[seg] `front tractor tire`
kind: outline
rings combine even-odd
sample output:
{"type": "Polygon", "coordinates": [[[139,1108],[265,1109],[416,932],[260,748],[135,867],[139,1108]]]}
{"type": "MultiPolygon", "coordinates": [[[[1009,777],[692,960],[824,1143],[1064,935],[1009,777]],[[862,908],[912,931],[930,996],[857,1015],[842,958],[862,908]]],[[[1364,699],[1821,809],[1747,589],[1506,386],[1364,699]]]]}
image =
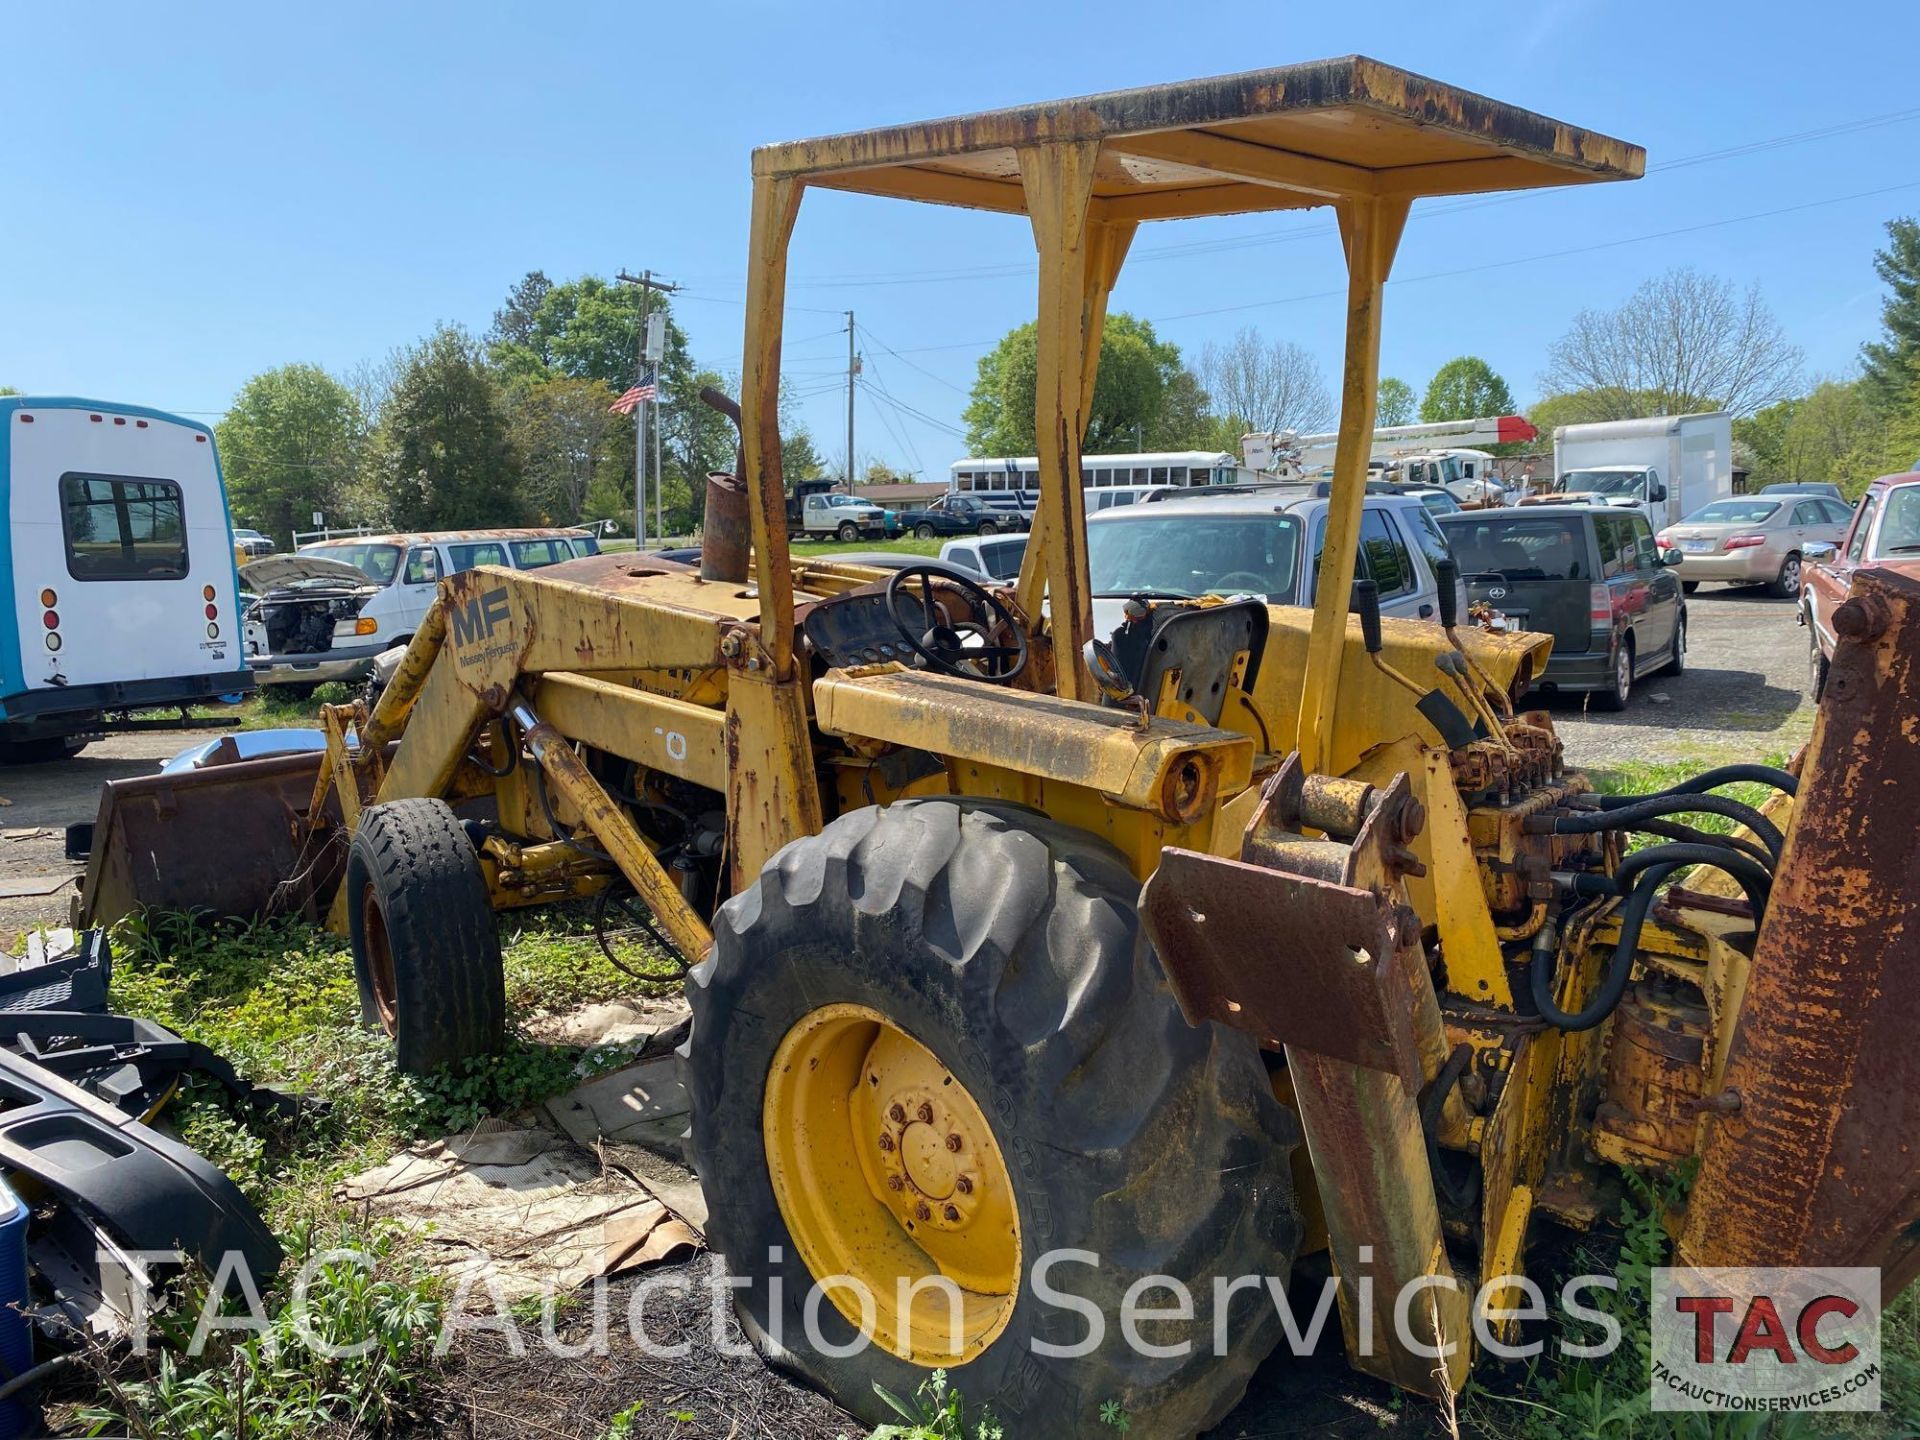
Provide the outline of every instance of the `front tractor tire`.
{"type": "MultiPolygon", "coordinates": [[[[1288,1163],[1298,1127],[1274,1098],[1261,1054],[1247,1035],[1185,1023],[1134,914],[1138,883],[1106,842],[1018,808],[930,799],[853,812],[783,850],[717,916],[714,949],[689,983],[694,1022],[687,1054],[696,1164],[712,1209],[706,1238],[744,1286],[734,1298],[745,1331],[762,1352],[870,1423],[895,1418],[874,1387],[905,1397],[941,1367],[971,1409],[988,1408],[1010,1437],[1109,1436],[1100,1407],[1114,1401],[1143,1436],[1188,1437],[1224,1417],[1282,1331],[1269,1295],[1244,1285],[1229,1300],[1229,1346],[1214,1353],[1214,1277],[1287,1276],[1301,1234],[1288,1163]],[[1128,1287],[1153,1274],[1184,1281],[1194,1298],[1192,1322],[1147,1321],[1142,1339],[1190,1351],[1168,1359],[1135,1352],[1120,1323],[1128,1287]],[[858,1290],[843,1279],[822,1288],[811,1333],[805,1319],[815,1281],[852,1275],[873,1299],[871,1342],[842,1358],[861,1333],[858,1290]],[[1090,1322],[1055,1291],[1100,1310],[1105,1339],[1077,1359],[1041,1354],[1034,1342],[1072,1349],[1089,1336],[1090,1322]],[[959,1285],[959,1326],[937,1286],[942,1275],[959,1285]],[[1065,1250],[1096,1253],[1099,1265],[1058,1258],[1065,1250]],[[902,1308],[901,1282],[925,1286],[902,1308]]],[[[1140,1302],[1151,1309],[1177,1303],[1157,1289],[1140,1302]]]]}
{"type": "Polygon", "coordinates": [[[364,812],[351,842],[345,876],[347,916],[363,1023],[381,1028],[393,1039],[397,1068],[418,1075],[501,1049],[505,1031],[505,995],[501,952],[487,888],[472,842],[450,807],[438,799],[408,799],[371,806],[364,812]]]}

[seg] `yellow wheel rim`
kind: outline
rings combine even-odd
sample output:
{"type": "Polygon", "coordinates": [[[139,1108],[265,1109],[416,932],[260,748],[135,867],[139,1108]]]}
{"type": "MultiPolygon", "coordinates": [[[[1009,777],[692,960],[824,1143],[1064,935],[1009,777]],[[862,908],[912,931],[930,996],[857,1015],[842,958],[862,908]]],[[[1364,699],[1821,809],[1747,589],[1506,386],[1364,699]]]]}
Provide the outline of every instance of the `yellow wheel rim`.
{"type": "Polygon", "coordinates": [[[898,1357],[933,1368],[964,1363],[983,1352],[1003,1331],[1016,1304],[1020,1273],[1020,1232],[1010,1175],[984,1115],[967,1090],[930,1050],[870,1007],[837,1003],[806,1014],[782,1039],[768,1075],[763,1112],[765,1147],[776,1201],[801,1256],[835,1307],[856,1327],[870,1328],[872,1342],[898,1357]]]}

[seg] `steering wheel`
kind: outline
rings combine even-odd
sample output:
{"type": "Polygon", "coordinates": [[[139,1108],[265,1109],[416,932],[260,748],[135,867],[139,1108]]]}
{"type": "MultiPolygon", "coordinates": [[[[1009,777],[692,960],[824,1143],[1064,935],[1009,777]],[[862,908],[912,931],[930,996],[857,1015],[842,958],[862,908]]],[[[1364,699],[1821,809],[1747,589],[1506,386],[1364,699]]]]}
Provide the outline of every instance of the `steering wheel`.
{"type": "Polygon", "coordinates": [[[1007,685],[1023,673],[1029,659],[1029,645],[1022,629],[1006,606],[980,585],[949,570],[924,564],[902,567],[889,578],[885,594],[887,612],[906,645],[937,673],[1007,685]],[[933,597],[935,580],[955,588],[996,623],[991,626],[974,621],[951,622],[933,597]],[[916,578],[921,586],[920,614],[910,614],[903,602],[903,586],[916,578]],[[1014,638],[1011,646],[991,643],[995,627],[1014,638]],[[942,616],[928,627],[929,613],[942,616]]]}
{"type": "Polygon", "coordinates": [[[1268,584],[1267,578],[1251,572],[1231,572],[1216,579],[1208,589],[1213,593],[1253,593],[1266,595],[1268,584]]]}

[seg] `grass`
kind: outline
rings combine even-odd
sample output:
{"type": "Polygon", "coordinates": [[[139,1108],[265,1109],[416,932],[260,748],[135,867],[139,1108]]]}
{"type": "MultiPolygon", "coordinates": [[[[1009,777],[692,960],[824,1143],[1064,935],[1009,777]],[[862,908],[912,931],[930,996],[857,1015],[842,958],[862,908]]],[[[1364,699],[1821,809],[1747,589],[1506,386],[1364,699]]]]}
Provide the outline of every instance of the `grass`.
{"type": "Polygon", "coordinates": [[[317,724],[320,705],[343,703],[353,698],[359,688],[335,681],[321,684],[308,693],[284,686],[263,687],[236,704],[205,704],[191,707],[189,714],[193,719],[231,721],[238,730],[312,727],[317,724]]]}
{"type": "Polygon", "coordinates": [[[232,1111],[216,1087],[190,1086],[173,1115],[185,1138],[232,1174],[279,1230],[335,1218],[331,1190],[338,1181],[385,1158],[412,1139],[466,1129],[485,1114],[507,1112],[548,1098],[623,1057],[525,1039],[524,1023],[542,1014],[634,992],[635,982],[608,962],[575,913],[549,912],[504,920],[503,941],[511,1033],[506,1051],[456,1071],[422,1078],[395,1071],[388,1043],[359,1024],[359,1002],[346,943],[323,930],[290,920],[241,924],[159,913],[121,924],[114,937],[113,1005],[119,1011],[146,1016],[225,1055],[248,1078],[299,1091],[329,1104],[327,1116],[288,1127],[232,1111]]]}
{"type": "Polygon", "coordinates": [[[1627,1189],[1618,1220],[1621,1235],[1616,1247],[1593,1242],[1572,1249],[1554,1275],[1541,1277],[1542,1289],[1552,1295],[1571,1274],[1612,1274],[1620,1284],[1617,1292],[1593,1291],[1588,1297],[1619,1324],[1623,1341],[1610,1355],[1597,1359],[1563,1358],[1554,1343],[1563,1334],[1573,1343],[1592,1343],[1592,1328],[1567,1329],[1562,1317],[1542,1356],[1515,1383],[1503,1385],[1484,1364],[1461,1398],[1463,1432],[1490,1440],[1760,1440],[1795,1440],[1815,1436],[1911,1436],[1920,1433],[1920,1291],[1910,1289],[1889,1307],[1883,1319],[1883,1409],[1880,1413],[1764,1416],[1717,1413],[1652,1412],[1650,1397],[1650,1311],[1653,1268],[1673,1263],[1669,1224],[1673,1210],[1684,1203],[1690,1171],[1655,1182],[1623,1171],[1627,1189]]]}

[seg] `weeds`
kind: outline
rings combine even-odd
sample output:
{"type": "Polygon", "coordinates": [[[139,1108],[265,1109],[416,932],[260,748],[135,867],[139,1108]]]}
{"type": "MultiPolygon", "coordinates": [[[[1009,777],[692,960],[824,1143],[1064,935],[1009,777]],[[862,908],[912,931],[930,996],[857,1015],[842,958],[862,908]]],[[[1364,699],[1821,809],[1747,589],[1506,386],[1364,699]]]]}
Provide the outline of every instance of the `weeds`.
{"type": "Polygon", "coordinates": [[[875,1383],[874,1390],[906,1423],[881,1425],[870,1432],[868,1440],[1002,1440],[1003,1430],[984,1409],[969,1427],[962,1397],[958,1389],[950,1385],[946,1370],[934,1371],[916,1390],[910,1404],[875,1383]]]}
{"type": "Polygon", "coordinates": [[[207,1291],[199,1285],[157,1322],[166,1343],[131,1381],[99,1364],[98,1376],[109,1403],[85,1406],[75,1416],[89,1435],[128,1434],[149,1440],[218,1440],[244,1435],[254,1440],[302,1440],[344,1424],[348,1433],[380,1432],[405,1412],[426,1374],[440,1314],[437,1282],[412,1265],[392,1232],[338,1231],[323,1246],[303,1231],[290,1251],[289,1271],[309,1275],[305,1305],[295,1302],[291,1280],[273,1294],[264,1328],[211,1330],[201,1354],[189,1353],[207,1291]]]}

